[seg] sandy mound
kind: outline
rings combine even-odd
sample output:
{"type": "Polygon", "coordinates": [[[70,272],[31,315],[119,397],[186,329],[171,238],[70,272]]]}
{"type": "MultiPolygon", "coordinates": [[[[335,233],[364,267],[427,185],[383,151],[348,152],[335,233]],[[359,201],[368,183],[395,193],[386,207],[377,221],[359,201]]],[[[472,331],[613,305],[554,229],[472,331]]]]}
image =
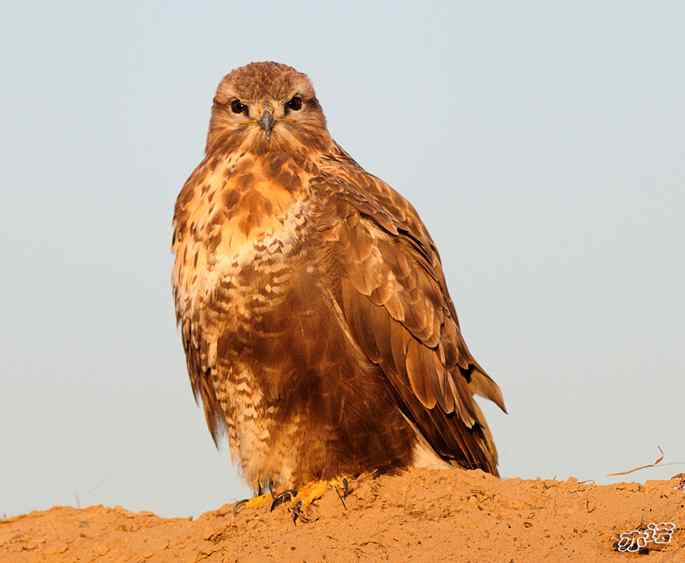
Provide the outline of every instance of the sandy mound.
{"type": "Polygon", "coordinates": [[[649,481],[643,486],[636,483],[596,486],[575,481],[497,479],[480,472],[415,470],[398,476],[367,477],[352,483],[352,491],[343,504],[333,490],[308,511],[310,521],[294,523],[285,505],[270,513],[267,509],[241,511],[236,515],[231,504],[195,519],[161,519],[151,513],[132,513],[123,509],[98,506],[83,509],[57,508],[0,521],[0,561],[16,562],[35,561],[161,562],[306,561],[449,561],[468,562],[608,561],[685,562],[685,530],[668,531],[667,526],[655,536],[641,536],[670,543],[648,542],[641,555],[617,552],[614,546],[618,534],[654,523],[670,522],[685,527],[685,480],[649,481]]]}

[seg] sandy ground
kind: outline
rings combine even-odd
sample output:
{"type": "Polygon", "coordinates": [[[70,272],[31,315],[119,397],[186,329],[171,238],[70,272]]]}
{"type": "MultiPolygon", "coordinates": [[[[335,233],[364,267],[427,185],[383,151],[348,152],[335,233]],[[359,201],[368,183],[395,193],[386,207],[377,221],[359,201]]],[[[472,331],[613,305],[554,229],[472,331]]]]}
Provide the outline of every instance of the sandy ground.
{"type": "Polygon", "coordinates": [[[133,513],[119,507],[95,506],[81,509],[58,507],[0,521],[0,561],[17,563],[39,561],[62,562],[158,562],[309,561],[437,561],[511,563],[570,561],[606,561],[685,562],[685,531],[664,524],[655,534],[639,532],[624,540],[627,547],[634,536],[650,540],[641,553],[622,553],[615,548],[620,533],[668,521],[685,528],[685,478],[601,486],[576,481],[497,479],[478,471],[413,470],[397,476],[368,477],[354,481],[344,505],[333,490],[306,511],[309,522],[294,523],[287,505],[269,513],[268,508],[243,510],[236,514],[230,504],[196,518],[162,519],[149,512],[133,513]]]}

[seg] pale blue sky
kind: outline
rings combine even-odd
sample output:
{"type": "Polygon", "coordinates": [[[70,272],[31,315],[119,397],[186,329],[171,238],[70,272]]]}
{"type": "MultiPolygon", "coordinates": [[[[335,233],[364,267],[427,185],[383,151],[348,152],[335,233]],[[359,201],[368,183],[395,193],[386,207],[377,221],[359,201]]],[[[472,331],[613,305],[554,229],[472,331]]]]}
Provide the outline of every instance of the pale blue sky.
{"type": "MultiPolygon", "coordinates": [[[[660,444],[671,462],[685,462],[682,404],[685,393],[684,329],[685,143],[684,3],[625,1],[593,2],[230,2],[18,2],[0,7],[0,45],[2,76],[0,144],[4,172],[0,213],[0,439],[0,513],[14,514],[55,504],[117,504],[167,515],[193,515],[248,494],[224,452],[217,453],[192,398],[173,315],[169,284],[171,212],[179,188],[202,155],[213,90],[226,71],[254,60],[272,59],[293,65],[312,77],[335,138],[365,167],[412,199],[441,249],[449,286],[471,349],[502,387],[510,410],[508,417],[486,405],[506,476],[605,479],[605,473],[652,461],[660,444]]],[[[640,474],[637,478],[666,478],[685,468],[680,464],[640,474]]]]}

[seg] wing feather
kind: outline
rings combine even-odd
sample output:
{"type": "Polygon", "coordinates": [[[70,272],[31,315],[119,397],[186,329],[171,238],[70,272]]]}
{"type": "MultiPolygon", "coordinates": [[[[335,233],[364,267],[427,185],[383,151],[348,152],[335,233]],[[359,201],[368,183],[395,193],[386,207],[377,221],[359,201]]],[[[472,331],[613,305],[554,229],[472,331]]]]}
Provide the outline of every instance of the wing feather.
{"type": "Polygon", "coordinates": [[[197,322],[193,323],[190,318],[180,319],[182,342],[186,357],[187,368],[193,393],[196,403],[201,402],[208,428],[214,442],[218,448],[219,441],[225,430],[223,411],[217,397],[211,375],[211,368],[208,364],[208,355],[205,342],[198,333],[197,322]]]}
{"type": "Polygon", "coordinates": [[[474,396],[479,395],[491,400],[505,410],[502,392],[471,355],[462,336],[454,307],[448,293],[438,253],[428,233],[410,204],[383,182],[357,169],[337,163],[331,180],[324,177],[314,188],[320,191],[331,213],[322,222],[326,232],[335,232],[335,236],[322,236],[326,244],[336,244],[336,249],[329,253],[336,257],[335,276],[339,285],[340,307],[351,334],[369,360],[379,366],[394,391],[400,407],[410,422],[441,457],[469,467],[479,467],[496,474],[497,454],[490,431],[474,396]]]}

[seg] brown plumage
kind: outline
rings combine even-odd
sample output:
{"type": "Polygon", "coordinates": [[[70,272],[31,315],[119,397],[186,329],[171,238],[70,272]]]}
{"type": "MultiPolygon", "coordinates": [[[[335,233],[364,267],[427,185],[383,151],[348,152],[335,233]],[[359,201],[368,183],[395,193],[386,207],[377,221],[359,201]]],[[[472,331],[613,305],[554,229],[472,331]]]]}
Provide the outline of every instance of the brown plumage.
{"type": "Polygon", "coordinates": [[[182,188],[174,213],[174,298],[193,392],[201,399],[209,428],[215,442],[226,428],[232,454],[255,491],[270,482],[277,488],[297,487],[310,480],[357,474],[376,468],[400,468],[415,465],[458,465],[497,473],[497,453],[488,426],[473,396],[482,395],[505,409],[500,389],[471,355],[463,339],[435,245],[413,207],[387,184],[363,170],[332,138],[308,77],[285,65],[270,62],[249,64],[230,73],[221,81],[214,100],[205,156],[182,188]]]}

